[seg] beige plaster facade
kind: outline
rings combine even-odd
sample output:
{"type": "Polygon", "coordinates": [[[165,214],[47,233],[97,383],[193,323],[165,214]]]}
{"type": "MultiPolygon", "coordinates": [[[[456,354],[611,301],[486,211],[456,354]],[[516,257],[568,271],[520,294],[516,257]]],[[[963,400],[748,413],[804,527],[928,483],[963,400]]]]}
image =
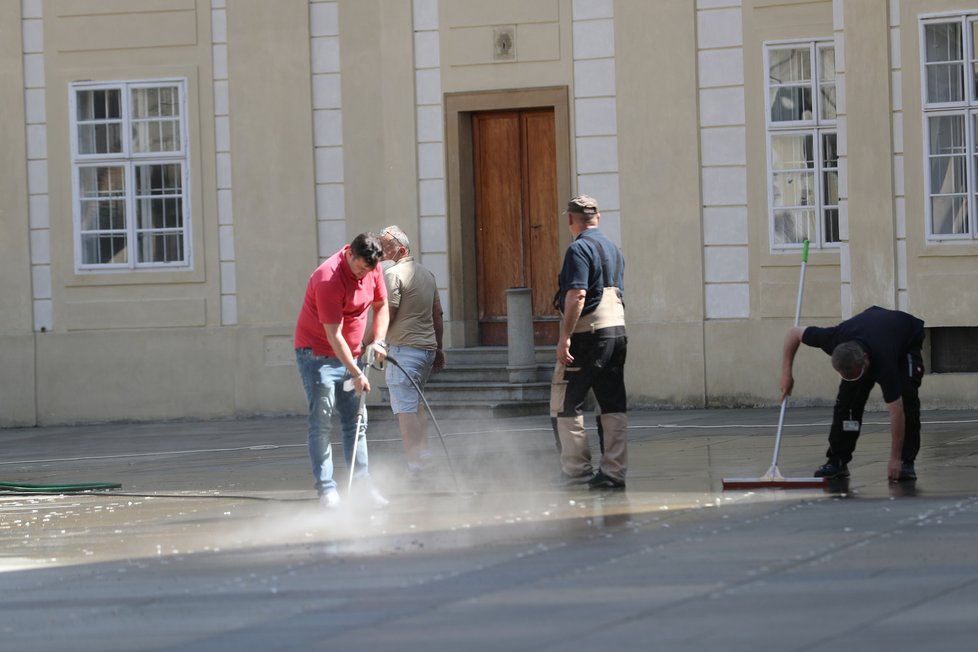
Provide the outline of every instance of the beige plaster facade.
{"type": "MultiPolygon", "coordinates": [[[[874,304],[911,311],[933,328],[978,326],[978,240],[927,238],[926,138],[921,86],[921,17],[978,14],[978,2],[940,0],[431,0],[20,0],[0,3],[0,121],[4,123],[0,188],[0,423],[2,427],[128,419],[202,418],[303,412],[303,399],[292,352],[292,330],[308,273],[359,232],[398,222],[405,228],[423,262],[435,272],[447,311],[448,346],[475,345],[471,113],[487,109],[554,108],[558,202],[579,191],[595,195],[602,206],[603,228],[620,243],[627,259],[628,385],[632,405],[688,407],[777,404],[782,333],[793,322],[801,254],[771,245],[765,53],[769,43],[820,41],[834,45],[837,68],[840,244],[811,250],[801,322],[829,325],[874,304]],[[165,79],[184,83],[188,261],[158,269],[94,270],[79,266],[70,97],[75,81],[140,82],[165,79]]],[[[827,403],[836,381],[824,355],[810,348],[798,354],[795,400],[806,404],[827,403]]],[[[925,406],[974,407],[977,373],[928,374],[922,396],[925,406]]],[[[563,218],[553,216],[562,249],[569,238],[563,218]]]]}

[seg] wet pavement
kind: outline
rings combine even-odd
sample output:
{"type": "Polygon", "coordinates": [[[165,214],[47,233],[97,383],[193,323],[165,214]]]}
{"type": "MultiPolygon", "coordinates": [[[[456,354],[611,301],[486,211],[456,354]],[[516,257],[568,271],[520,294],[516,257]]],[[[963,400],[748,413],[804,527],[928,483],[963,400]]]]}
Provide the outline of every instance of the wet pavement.
{"type": "MultiPolygon", "coordinates": [[[[771,464],[778,410],[635,411],[630,414],[630,467],[627,492],[567,491],[550,484],[559,470],[548,418],[440,420],[449,456],[432,433],[433,465],[420,484],[407,481],[395,421],[375,419],[370,431],[371,473],[392,504],[379,512],[348,496],[339,510],[323,511],[315,498],[300,418],[100,425],[1,430],[0,481],[48,484],[119,482],[122,489],[79,494],[0,493],[0,644],[3,650],[466,650],[753,650],[761,646],[784,651],[837,647],[865,650],[974,650],[978,634],[978,411],[926,411],[917,482],[892,485],[885,478],[889,436],[885,413],[868,413],[848,482],[830,488],[723,491],[722,478],[761,476],[771,464]]],[[[788,477],[808,476],[823,460],[830,409],[789,407],[778,468],[788,477]]]]}

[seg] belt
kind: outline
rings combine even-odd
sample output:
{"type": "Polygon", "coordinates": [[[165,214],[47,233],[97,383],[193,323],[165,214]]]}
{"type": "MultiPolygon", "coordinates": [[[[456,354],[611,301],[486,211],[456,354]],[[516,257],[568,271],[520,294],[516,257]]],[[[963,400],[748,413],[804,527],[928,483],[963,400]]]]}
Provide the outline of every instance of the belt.
{"type": "Polygon", "coordinates": [[[625,325],[618,325],[604,328],[589,332],[576,333],[572,334],[572,339],[583,339],[588,338],[593,339],[622,337],[626,335],[625,325]]]}

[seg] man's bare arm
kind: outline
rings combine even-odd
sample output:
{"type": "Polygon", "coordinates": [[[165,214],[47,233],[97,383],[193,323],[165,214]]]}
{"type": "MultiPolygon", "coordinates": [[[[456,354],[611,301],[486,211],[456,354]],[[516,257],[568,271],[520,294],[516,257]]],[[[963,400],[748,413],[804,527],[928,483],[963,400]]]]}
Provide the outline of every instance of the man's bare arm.
{"type": "Polygon", "coordinates": [[[783,344],[782,359],[782,371],[780,385],[782,401],[792,393],[794,381],[792,371],[794,358],[801,343],[804,329],[800,327],[792,327],[786,333],[783,344]]]}
{"type": "Polygon", "coordinates": [[[557,344],[556,357],[558,363],[566,365],[572,364],[574,359],[570,354],[570,340],[583,309],[587,290],[582,288],[568,290],[565,296],[563,315],[561,323],[559,340],[557,344]]]}
{"type": "Polygon", "coordinates": [[[905,434],[905,415],[902,397],[894,401],[886,404],[889,413],[891,437],[891,449],[887,467],[888,480],[895,481],[899,479],[902,468],[902,452],[905,434]]]}

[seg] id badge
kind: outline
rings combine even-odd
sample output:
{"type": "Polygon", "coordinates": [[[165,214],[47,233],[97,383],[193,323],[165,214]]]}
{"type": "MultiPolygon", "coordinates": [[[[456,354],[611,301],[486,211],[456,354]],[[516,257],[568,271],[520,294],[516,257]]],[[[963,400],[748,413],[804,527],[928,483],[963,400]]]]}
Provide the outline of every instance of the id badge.
{"type": "Polygon", "coordinates": [[[845,432],[860,432],[860,422],[856,420],[844,420],[842,425],[845,432]]]}

